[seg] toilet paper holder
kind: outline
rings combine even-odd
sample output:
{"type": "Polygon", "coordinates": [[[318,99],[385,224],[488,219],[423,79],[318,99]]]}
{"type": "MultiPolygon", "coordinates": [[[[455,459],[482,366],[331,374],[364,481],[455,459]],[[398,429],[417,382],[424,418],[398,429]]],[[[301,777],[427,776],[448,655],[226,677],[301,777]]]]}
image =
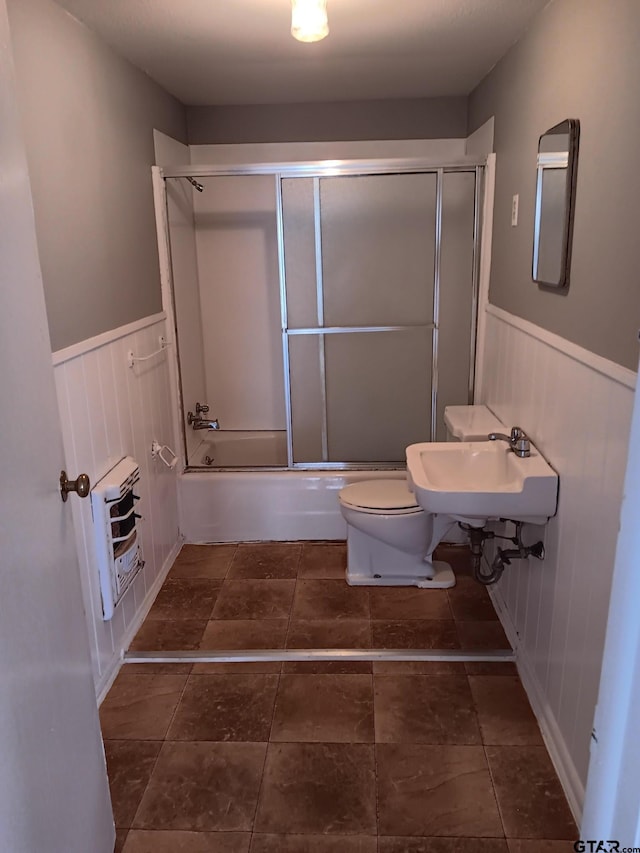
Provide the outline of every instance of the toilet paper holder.
{"type": "Polygon", "coordinates": [[[151,455],[154,459],[158,458],[162,461],[164,465],[170,469],[172,469],[176,467],[178,460],[177,454],[167,445],[161,445],[158,441],[154,440],[151,447],[151,455]]]}

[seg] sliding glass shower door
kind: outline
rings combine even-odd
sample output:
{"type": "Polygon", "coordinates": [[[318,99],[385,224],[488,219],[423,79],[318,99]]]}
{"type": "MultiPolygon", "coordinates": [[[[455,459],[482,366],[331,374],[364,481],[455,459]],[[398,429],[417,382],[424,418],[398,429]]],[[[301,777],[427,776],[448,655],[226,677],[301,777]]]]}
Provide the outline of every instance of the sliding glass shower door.
{"type": "Polygon", "coordinates": [[[289,450],[293,465],[403,464],[406,445],[434,437],[441,401],[467,403],[474,276],[475,172],[446,174],[441,170],[429,172],[282,179],[280,183],[283,298],[283,345],[288,368],[289,450]],[[442,344],[452,360],[443,372],[446,387],[438,392],[438,354],[442,344]],[[442,342],[439,326],[440,307],[447,307],[448,327],[442,342]],[[452,279],[449,297],[443,300],[440,292],[448,277],[452,279]]]}

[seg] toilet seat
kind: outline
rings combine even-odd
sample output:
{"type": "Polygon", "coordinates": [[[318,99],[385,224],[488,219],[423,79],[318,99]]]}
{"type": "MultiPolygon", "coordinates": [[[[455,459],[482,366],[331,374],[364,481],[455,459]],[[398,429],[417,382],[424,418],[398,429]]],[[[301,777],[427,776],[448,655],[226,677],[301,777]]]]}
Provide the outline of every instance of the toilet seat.
{"type": "Polygon", "coordinates": [[[342,504],[362,513],[392,515],[403,515],[423,513],[424,511],[418,504],[413,493],[409,491],[405,480],[378,479],[359,482],[345,487],[339,493],[339,499],[342,504]]]}
{"type": "Polygon", "coordinates": [[[349,585],[378,586],[416,586],[422,588],[444,589],[455,585],[455,577],[450,566],[432,558],[433,549],[441,537],[439,533],[455,523],[453,519],[431,514],[422,509],[409,489],[407,479],[396,478],[361,481],[345,487],[338,494],[341,513],[347,524],[347,559],[346,580],[349,585]]]}

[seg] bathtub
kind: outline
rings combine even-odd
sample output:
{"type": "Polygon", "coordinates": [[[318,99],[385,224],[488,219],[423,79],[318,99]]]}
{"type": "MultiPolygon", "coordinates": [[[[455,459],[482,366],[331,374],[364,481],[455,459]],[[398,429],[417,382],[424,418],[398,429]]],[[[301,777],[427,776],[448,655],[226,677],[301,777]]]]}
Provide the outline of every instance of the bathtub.
{"type": "Polygon", "coordinates": [[[368,479],[403,479],[407,476],[403,470],[323,471],[205,471],[201,470],[184,472],[178,478],[180,529],[187,543],[251,541],[346,540],[346,525],[339,509],[337,492],[346,485],[368,479]]]}
{"type": "Polygon", "coordinates": [[[287,450],[286,431],[267,431],[219,430],[207,432],[206,437],[192,454],[189,460],[190,467],[214,467],[218,468],[235,467],[281,467],[287,465],[287,450]]]}

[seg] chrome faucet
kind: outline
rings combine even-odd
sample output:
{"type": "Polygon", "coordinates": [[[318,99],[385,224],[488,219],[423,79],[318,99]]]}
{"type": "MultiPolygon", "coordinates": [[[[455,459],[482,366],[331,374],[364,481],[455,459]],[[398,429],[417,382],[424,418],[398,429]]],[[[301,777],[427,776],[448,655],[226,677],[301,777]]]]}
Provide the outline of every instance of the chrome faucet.
{"type": "Polygon", "coordinates": [[[495,432],[488,435],[489,441],[501,440],[505,441],[510,445],[510,449],[519,457],[527,457],[531,455],[530,441],[524,431],[518,426],[512,427],[510,435],[495,432]]]}
{"type": "Polygon", "coordinates": [[[218,419],[210,420],[200,417],[201,414],[207,414],[209,411],[209,406],[205,404],[201,405],[198,401],[195,406],[196,414],[190,411],[188,412],[187,419],[188,424],[191,425],[194,430],[219,430],[220,427],[218,419]]]}

